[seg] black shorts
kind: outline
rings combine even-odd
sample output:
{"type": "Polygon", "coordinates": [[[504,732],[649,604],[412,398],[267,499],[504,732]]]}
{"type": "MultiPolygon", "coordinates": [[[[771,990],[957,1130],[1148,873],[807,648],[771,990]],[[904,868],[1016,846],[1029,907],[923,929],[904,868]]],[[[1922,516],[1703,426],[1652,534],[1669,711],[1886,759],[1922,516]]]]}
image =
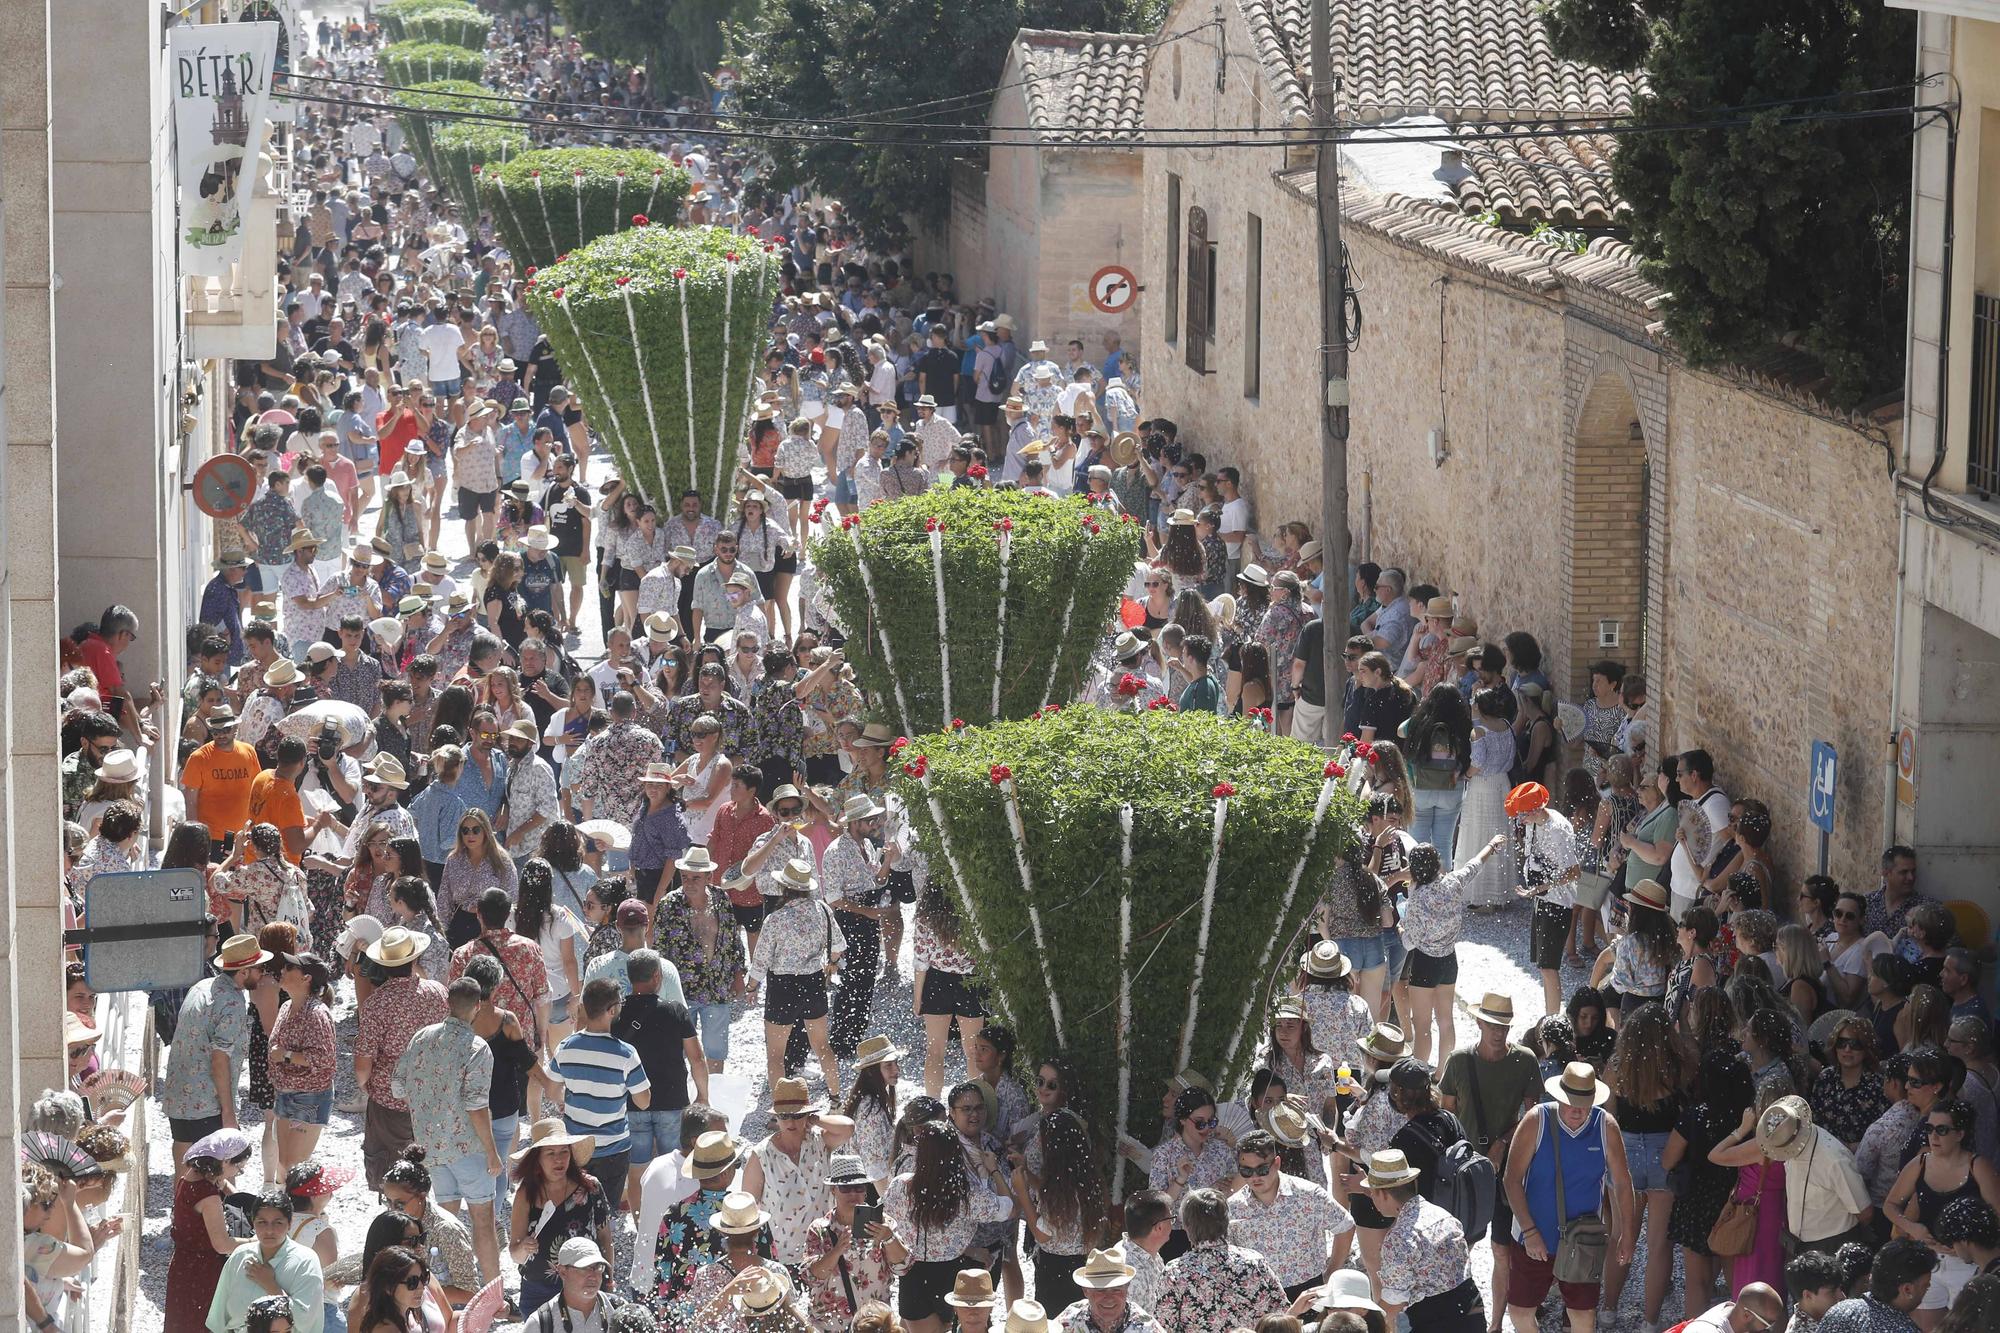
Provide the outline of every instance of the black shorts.
{"type": "Polygon", "coordinates": [[[770,1024],[789,1025],[826,1017],[829,1011],[826,980],[822,973],[815,972],[810,974],[776,975],[768,976],[765,991],[765,1021],[770,1024]]]}
{"type": "Polygon", "coordinates": [[[798,554],[794,552],[780,552],[775,558],[772,572],[777,575],[796,575],[799,567],[798,554]]]}
{"type": "Polygon", "coordinates": [[[214,1115],[190,1119],[169,1117],[172,1141],[178,1143],[193,1144],[224,1127],[220,1112],[214,1115]]]}
{"type": "Polygon", "coordinates": [[[1384,1216],[1376,1209],[1368,1195],[1357,1193],[1348,1195],[1349,1209],[1358,1228],[1385,1232],[1392,1224],[1393,1219],[1384,1216]]]}
{"type": "Polygon", "coordinates": [[[973,424],[980,426],[994,425],[999,420],[1000,404],[996,402],[985,402],[976,399],[970,404],[973,424]]]}
{"type": "Polygon", "coordinates": [[[1572,920],[1571,908],[1567,905],[1549,903],[1545,900],[1537,900],[1534,905],[1530,936],[1530,951],[1532,964],[1540,970],[1560,970],[1572,920]]]}
{"type": "Polygon", "coordinates": [[[919,1014],[985,1019],[987,1013],[983,1005],[981,992],[968,984],[965,974],[929,969],[924,974],[924,985],[919,1014]]]}
{"type": "Polygon", "coordinates": [[[955,1258],[947,1261],[920,1261],[913,1263],[901,1277],[898,1285],[897,1312],[904,1320],[947,1317],[952,1313],[944,1298],[952,1289],[961,1263],[955,1258]]]}
{"type": "Polygon", "coordinates": [[[641,574],[620,564],[614,567],[614,590],[621,592],[638,592],[641,586],[641,574]]]}
{"type": "Polygon", "coordinates": [[[762,600],[772,600],[776,597],[775,588],[777,574],[775,568],[767,571],[754,571],[762,600]]]}
{"type": "Polygon", "coordinates": [[[766,912],[765,906],[761,900],[757,903],[747,906],[740,906],[732,903],[730,909],[736,924],[747,931],[759,931],[766,912]]]}
{"type": "Polygon", "coordinates": [[[1407,954],[1404,978],[1411,987],[1430,988],[1456,985],[1459,967],[1455,952],[1439,957],[1412,948],[1407,954]]]}
{"type": "Polygon", "coordinates": [[[776,489],[787,501],[810,501],[813,497],[814,487],[812,477],[808,475],[804,477],[794,478],[780,476],[776,480],[776,489]]]}
{"type": "Polygon", "coordinates": [[[913,872],[897,870],[890,872],[887,878],[886,886],[890,892],[892,902],[900,904],[914,904],[917,900],[917,896],[913,872]]]}
{"type": "Polygon", "coordinates": [[[475,513],[486,514],[495,513],[499,491],[485,492],[477,492],[461,487],[457,491],[457,501],[458,513],[461,519],[470,517],[475,513]]]}

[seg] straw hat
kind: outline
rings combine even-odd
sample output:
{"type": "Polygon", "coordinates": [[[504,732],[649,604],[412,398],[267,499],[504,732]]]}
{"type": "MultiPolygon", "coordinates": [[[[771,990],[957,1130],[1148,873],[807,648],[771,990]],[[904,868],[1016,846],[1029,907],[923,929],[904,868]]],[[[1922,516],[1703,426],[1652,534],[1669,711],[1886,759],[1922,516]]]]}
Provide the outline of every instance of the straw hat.
{"type": "Polygon", "coordinates": [[[885,809],[868,794],[863,792],[846,798],[842,808],[841,821],[847,823],[873,818],[885,813],[885,809]]]}
{"type": "Polygon", "coordinates": [[[908,1053],[904,1049],[896,1046],[885,1036],[876,1035],[865,1039],[856,1048],[854,1064],[857,1071],[875,1065],[901,1060],[908,1053]]]}
{"type": "Polygon", "coordinates": [[[1259,1112],[1259,1122],[1283,1147],[1298,1148],[1306,1146],[1310,1133],[1309,1117],[1302,1104],[1295,1104],[1294,1099],[1289,1097],[1259,1112]]]}
{"type": "Polygon", "coordinates": [[[772,1113],[779,1116],[815,1114],[826,1110],[826,1103],[813,1101],[804,1080],[795,1078],[781,1078],[774,1087],[772,1093],[772,1113]]]}
{"type": "Polygon", "coordinates": [[[102,1038],[101,1030],[85,1021],[82,1017],[65,1009],[63,1017],[64,1043],[66,1047],[96,1045],[102,1038]]]}
{"type": "Polygon", "coordinates": [[[1376,1072],[1378,1080],[1386,1081],[1387,1067],[1411,1053],[1413,1042],[1402,1028],[1391,1024],[1378,1023],[1368,1035],[1356,1043],[1357,1050],[1384,1066],[1376,1072]]]}
{"type": "Polygon", "coordinates": [[[1321,541],[1315,539],[1304,542],[1300,548],[1298,558],[1300,565],[1313,560],[1321,559],[1323,554],[1323,545],[1321,541]]]}
{"type": "Polygon", "coordinates": [[[321,543],[317,536],[308,528],[301,527],[294,530],[286,547],[288,552],[296,552],[303,549],[320,547],[321,543]]]}
{"type": "Polygon", "coordinates": [[[385,752],[379,752],[363,771],[364,780],[402,791],[407,788],[406,774],[400,762],[392,755],[385,752]]]}
{"type": "Polygon", "coordinates": [[[135,782],[140,779],[141,773],[136,754],[132,750],[121,747],[107,753],[97,770],[99,780],[107,782],[135,782]]]}
{"type": "Polygon", "coordinates": [[[1295,995],[1285,995],[1280,997],[1271,1005],[1269,1017],[1273,1024],[1286,1020],[1307,1021],[1307,1013],[1302,999],[1295,995]]]}
{"type": "Polygon", "coordinates": [[[1448,595],[1440,595],[1431,598],[1426,602],[1425,613],[1427,617],[1441,618],[1449,620],[1453,613],[1453,598],[1448,595]]]}
{"type": "Polygon", "coordinates": [[[770,1221],[770,1214],[759,1207],[756,1197],[741,1190],[726,1193],[721,1205],[713,1216],[710,1225],[714,1230],[731,1235],[754,1234],[770,1221]]]}
{"type": "Polygon", "coordinates": [[[206,724],[211,732],[228,730],[236,727],[239,721],[238,716],[228,704],[224,703],[216,708],[206,719],[206,724]]]}
{"type": "Polygon", "coordinates": [[[431,604],[429,598],[417,593],[413,593],[400,598],[397,608],[398,615],[405,616],[428,613],[431,604]]]}
{"type": "Polygon", "coordinates": [[[1410,1165],[1406,1156],[1401,1150],[1389,1149],[1370,1154],[1366,1166],[1365,1185],[1370,1188],[1392,1188],[1416,1180],[1421,1172],[1410,1165]]]}
{"type": "Polygon", "coordinates": [[[540,525],[534,525],[522,536],[520,544],[525,548],[545,552],[553,549],[556,543],[554,538],[547,527],[540,525]]]}
{"type": "Polygon", "coordinates": [[[528,719],[518,719],[502,732],[502,737],[527,740],[532,743],[539,743],[540,736],[533,722],[528,719]]]}
{"type": "Polygon", "coordinates": [[[1130,631],[1126,630],[1118,633],[1113,646],[1113,656],[1121,662],[1129,662],[1144,654],[1148,649],[1149,645],[1130,631]]]}
{"type": "Polygon", "coordinates": [[[1476,1020],[1498,1026],[1511,1028],[1515,1020],[1513,1004],[1510,997],[1496,992],[1487,992],[1477,1004],[1467,1004],[1467,1009],[1476,1020]]]}
{"type": "Polygon", "coordinates": [[[673,765],[663,762],[653,762],[647,764],[638,779],[641,784],[670,784],[674,772],[673,765]]]}
{"type": "Polygon", "coordinates": [[[1246,565],[1236,576],[1239,581],[1255,586],[1268,587],[1270,580],[1269,574],[1261,564],[1254,562],[1246,565]]]}
{"type": "Polygon", "coordinates": [[[1079,1287],[1087,1289],[1113,1289],[1127,1286],[1135,1275],[1135,1269],[1125,1262],[1123,1245],[1119,1244],[1102,1250],[1092,1249],[1083,1265],[1074,1272],[1072,1280],[1079,1287]]]}
{"type": "MultiPolygon", "coordinates": [[[[764,1315],[785,1305],[792,1298],[790,1280],[783,1272],[760,1266],[747,1272],[742,1278],[742,1285],[731,1298],[731,1304],[740,1316],[749,1317],[764,1315]]],[[[690,201],[699,202],[698,198],[690,201]]]]}
{"type": "Polygon", "coordinates": [[[1329,1277],[1315,1303],[1317,1309],[1326,1311],[1345,1309],[1382,1312],[1381,1306],[1374,1300],[1370,1280],[1366,1272],[1353,1269],[1341,1269],[1329,1277]]]}
{"type": "Polygon", "coordinates": [[[1644,879],[1625,892],[1627,905],[1641,905],[1656,911],[1667,911],[1669,903],[1669,892],[1657,882],[1651,879],[1644,879]]]}
{"type": "Polygon", "coordinates": [[[288,658],[279,658],[265,672],[264,681],[265,687],[276,688],[297,683],[299,676],[299,672],[296,664],[288,658]]]}
{"type": "Polygon", "coordinates": [[[587,1163],[594,1150],[595,1136],[569,1134],[560,1118],[537,1120],[531,1127],[528,1137],[511,1155],[511,1161],[517,1165],[541,1148],[571,1147],[573,1160],[579,1165],[587,1163]]]}
{"type": "Polygon", "coordinates": [[[892,744],[895,738],[891,729],[886,723],[870,722],[865,725],[859,737],[852,743],[855,747],[866,748],[885,748],[892,744]]]}
{"type": "Polygon", "coordinates": [[[1050,1326],[1043,1305],[1033,1300],[1024,1298],[1014,1302],[1008,1312],[1004,1333],[1049,1333],[1050,1326]]]}
{"type": "Polygon", "coordinates": [[[443,573],[449,570],[449,560],[443,553],[436,551],[428,551],[422,557],[421,564],[424,569],[436,573],[443,573]]]}
{"type": "Polygon", "coordinates": [[[742,1163],[745,1155],[745,1146],[742,1141],[726,1131],[710,1131],[700,1136],[688,1161],[687,1174],[694,1180],[705,1181],[724,1174],[742,1163]]]}
{"type": "Polygon", "coordinates": [[[1788,1095],[1773,1102],[1758,1119],[1755,1133],[1759,1148],[1766,1156],[1777,1160],[1788,1161],[1800,1155],[1812,1142],[1813,1113],[1809,1103],[1803,1097],[1788,1095]]]}
{"type": "Polygon", "coordinates": [[[1195,525],[1196,519],[1194,512],[1186,508],[1177,508],[1171,514],[1168,521],[1170,526],[1184,526],[1191,527],[1195,525]]]}
{"type": "Polygon", "coordinates": [[[215,959],[215,964],[221,971],[232,972],[259,966],[272,960],[273,954],[260,948],[256,937],[248,934],[239,934],[227,938],[215,959]]]}
{"type": "Polygon", "coordinates": [[[1472,636],[1455,634],[1449,640],[1447,647],[1447,655],[1453,657],[1461,657],[1470,653],[1480,645],[1477,638],[1472,636]]]}
{"type": "Polygon", "coordinates": [[[1588,1063],[1579,1061],[1567,1064],[1561,1074],[1546,1079],[1543,1085],[1552,1099],[1573,1107],[1591,1107],[1604,1105],[1611,1098],[1611,1088],[1597,1077],[1594,1067],[1588,1063]]]}
{"type": "Polygon", "coordinates": [[[781,893],[787,890],[804,893],[811,893],[816,885],[811,863],[801,859],[793,859],[788,861],[775,877],[781,893]]]}
{"type": "Polygon", "coordinates": [[[1330,940],[1322,940],[1300,958],[1300,968],[1309,977],[1322,980],[1334,980],[1350,975],[1352,971],[1352,961],[1342,953],[1337,943],[1330,940]]]}
{"type": "Polygon", "coordinates": [[[674,861],[673,866],[684,873],[712,873],[720,869],[705,845],[698,844],[689,846],[684,855],[674,861]]]}
{"type": "Polygon", "coordinates": [[[944,1298],[947,1304],[960,1308],[977,1308],[993,1306],[995,1295],[991,1275],[984,1269],[961,1269],[956,1275],[952,1289],[944,1298]]]}
{"type": "Polygon", "coordinates": [[[251,562],[247,555],[240,551],[231,549],[223,552],[212,561],[212,567],[217,570],[247,568],[251,562]]]}
{"type": "Polygon", "coordinates": [[[1135,433],[1127,431],[1115,435],[1109,444],[1108,454],[1114,466],[1127,467],[1137,463],[1141,453],[1140,441],[1135,433]]]}
{"type": "Polygon", "coordinates": [[[1024,461],[1036,461],[1048,458],[1052,453],[1052,449],[1047,439],[1035,439],[1020,447],[1019,454],[1024,461]]]}
{"type": "Polygon", "coordinates": [[[857,1154],[845,1151],[831,1153],[826,1176],[823,1183],[834,1188],[844,1187],[859,1188],[869,1185],[871,1181],[866,1168],[857,1154]]]}
{"type": "Polygon", "coordinates": [[[645,618],[645,638],[650,644],[663,645],[673,642],[680,634],[680,626],[677,618],[665,612],[655,612],[645,618]]]}
{"type": "Polygon", "coordinates": [[[366,956],[372,961],[385,968],[406,966],[419,960],[428,948],[431,939],[427,934],[399,926],[393,926],[384,930],[381,936],[366,948],[366,956]]]}

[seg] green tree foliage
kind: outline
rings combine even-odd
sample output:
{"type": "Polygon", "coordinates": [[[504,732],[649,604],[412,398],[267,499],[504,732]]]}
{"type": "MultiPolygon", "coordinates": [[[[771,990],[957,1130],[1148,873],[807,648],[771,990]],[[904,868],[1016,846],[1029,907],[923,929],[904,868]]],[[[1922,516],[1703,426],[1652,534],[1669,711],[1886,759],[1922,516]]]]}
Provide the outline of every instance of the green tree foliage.
{"type": "Polygon", "coordinates": [[[569,28],[581,36],[590,51],[615,60],[644,64],[657,86],[685,93],[706,93],[709,79],[722,59],[724,26],[749,14],[755,0],[588,0],[557,0],[557,6],[569,28]]]}
{"type": "Polygon", "coordinates": [[[1127,1129],[1149,1141],[1157,1120],[1161,1079],[1183,1066],[1199,1070],[1222,1089],[1242,1086],[1263,1033],[1270,981],[1290,974],[1302,946],[1297,931],[1333,878],[1336,857],[1355,844],[1359,800],[1336,782],[1317,821],[1327,757],[1317,748],[1212,714],[1121,713],[1080,705],[1035,718],[918,737],[891,762],[892,787],[904,800],[933,877],[946,886],[981,975],[1020,1038],[1023,1065],[1066,1050],[1084,1082],[1084,1106],[1103,1145],[1116,1129],[1120,1066],[1130,1068],[1127,1129]],[[1230,785],[1213,898],[1204,913],[1205,888],[1215,846],[1216,788],[1230,785]],[[1015,789],[1026,845],[1020,855],[998,776],[1015,789]],[[1130,1022],[1121,1024],[1121,976],[1130,976],[1130,1022]],[[1129,873],[1121,807],[1132,810],[1129,873]],[[1129,902],[1129,937],[1121,929],[1129,902]]]}
{"type": "Polygon", "coordinates": [[[1000,682],[998,717],[1025,718],[1050,701],[1065,704],[1077,695],[1103,627],[1114,613],[1143,545],[1138,526],[1080,497],[1055,498],[958,486],[869,507],[852,528],[834,529],[813,544],[813,556],[840,620],[854,637],[849,656],[861,683],[896,724],[908,729],[942,729],[955,717],[977,725],[994,719],[995,664],[1000,682]],[[928,526],[940,525],[946,624],[938,620],[938,581],[928,526]],[[1005,522],[1010,543],[1003,619],[998,526],[1005,522]],[[951,694],[944,692],[945,652],[950,653],[951,694]]]}
{"type": "Polygon", "coordinates": [[[777,185],[811,184],[841,198],[850,216],[873,235],[900,241],[912,226],[934,226],[946,218],[952,159],[983,155],[982,151],[932,146],[942,141],[982,138],[985,124],[1013,36],[1021,28],[1153,32],[1163,7],[1157,0],[1002,0],[973,6],[944,6],[932,0],[759,0],[753,16],[729,30],[729,51],[739,70],[737,101],[745,116],[822,121],[837,143],[770,143],[777,185]],[[946,104],[886,117],[896,125],[856,126],[830,123],[857,118],[883,119],[882,110],[945,99],[946,104]]]}
{"type": "Polygon", "coordinates": [[[1552,0],[1545,17],[1558,53],[1608,67],[1645,69],[1649,89],[1636,107],[1639,123],[1663,125],[1713,117],[1716,108],[1778,104],[1749,114],[1744,128],[1624,135],[1612,167],[1615,186],[1631,205],[1631,236],[1648,276],[1671,294],[1665,313],[1668,333],[1695,365],[1753,356],[1780,339],[1792,339],[1820,362],[1830,379],[1829,395],[1848,404],[1900,383],[1904,343],[1911,140],[1907,119],[1780,123],[1805,111],[1847,111],[1893,105],[1898,94],[1857,95],[1910,81],[1914,17],[1873,0],[1638,0],[1552,0]]]}

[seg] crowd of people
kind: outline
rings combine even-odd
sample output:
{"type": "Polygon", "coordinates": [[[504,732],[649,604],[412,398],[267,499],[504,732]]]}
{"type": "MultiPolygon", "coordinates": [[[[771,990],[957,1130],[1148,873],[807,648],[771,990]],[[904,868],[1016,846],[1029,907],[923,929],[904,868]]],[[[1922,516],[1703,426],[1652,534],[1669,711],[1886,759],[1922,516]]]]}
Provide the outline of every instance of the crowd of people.
{"type": "Polygon", "coordinates": [[[1593,664],[1584,698],[1562,700],[1532,635],[1482,630],[1477,609],[1398,568],[1356,564],[1337,708],[1319,671],[1326,557],[1303,524],[1260,532],[1235,467],[1216,467],[1140,406],[1137,366],[1118,346],[1020,340],[1008,314],[865,244],[837,209],[760,186],[757,158],[714,132],[706,103],[656,98],[645,77],[512,18],[490,40],[491,83],[541,110],[550,143],[579,129],[670,152],[695,181],[686,220],[756,228],[785,247],[785,276],[730,512],[625,487],[521,298],[524,276],[484,220],[461,216],[422,175],[396,118],[367,109],[375,37],[364,25],[325,30],[304,68],[360,105],[301,101],[296,132],[312,205],[277,276],[286,291],[276,356],[240,367],[231,439],[263,480],[246,514],[223,527],[177,695],[125,679],[138,618],[117,606],[71,636],[62,716],[66,881],[75,922],[96,874],[158,865],[203,872],[214,930],[203,980],[150,998],[163,1055],[154,1084],[100,1064],[99,1002],[72,961],[63,1016],[72,1084],[34,1103],[21,1175],[30,1315],[48,1327],[117,1223],[91,1219],[132,1159],[126,1130],[138,1097],[171,1128],[167,1333],[478,1333],[501,1317],[541,1333],[675,1329],[897,1333],[1298,1333],[1531,1333],[1552,1298],[1579,1333],[1617,1322],[1636,1273],[1638,1329],[1879,1333],[2000,1327],[2000,1082],[1979,941],[1920,889],[1915,854],[1891,847],[1876,885],[1846,887],[1775,864],[1767,805],[1723,790],[1708,752],[1661,753],[1645,717],[1646,683],[1615,661],[1593,664]],[[1158,1130],[1110,1143],[1064,1051],[1029,1051],[988,1011],[979,958],[887,781],[892,734],[856,685],[805,545],[813,511],[965,484],[1096,494],[1144,524],[1147,553],[1099,650],[1085,701],[1123,703],[1127,677],[1180,708],[1242,715],[1340,755],[1367,813],[1283,972],[1250,1080],[1162,1069],[1158,1130]],[[1538,1011],[1495,989],[1456,993],[1467,914],[1493,914],[1542,988],[1538,1011]],[[729,1069],[733,1021],[762,1013],[763,1094],[732,1117],[709,1086],[729,1069]],[[382,1205],[359,1235],[329,1221],[328,1202],[357,1177],[382,1205]],[[178,742],[174,780],[149,802],[145,759],[164,732],[178,742]],[[359,1160],[339,1161],[336,1113],[360,1127],[359,1160]],[[920,1055],[894,1037],[901,1002],[919,1016],[920,1055]],[[1145,1180],[1112,1198],[1114,1155],[1145,1180]]]}

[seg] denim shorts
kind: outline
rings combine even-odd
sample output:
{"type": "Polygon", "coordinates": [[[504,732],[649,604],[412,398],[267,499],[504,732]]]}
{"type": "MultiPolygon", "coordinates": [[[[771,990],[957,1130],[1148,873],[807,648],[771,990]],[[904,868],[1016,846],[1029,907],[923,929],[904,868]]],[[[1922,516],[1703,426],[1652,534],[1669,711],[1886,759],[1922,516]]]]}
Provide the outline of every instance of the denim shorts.
{"type": "Polygon", "coordinates": [[[630,1131],[630,1168],[637,1173],[654,1158],[678,1150],[683,1109],[628,1110],[628,1123],[630,1131]]]}
{"type": "Polygon", "coordinates": [[[475,1152],[450,1161],[431,1161],[427,1163],[432,1178],[432,1193],[439,1203],[448,1205],[461,1199],[470,1204],[490,1204],[496,1197],[496,1180],[488,1171],[484,1153],[475,1152]]]}
{"type": "Polygon", "coordinates": [[[566,994],[561,997],[550,1002],[548,1017],[548,1021],[551,1025],[566,1023],[571,1019],[573,995],[566,994]]]}
{"type": "Polygon", "coordinates": [[[1393,980],[1401,975],[1408,950],[1401,938],[1399,929],[1390,928],[1381,932],[1380,938],[1388,970],[1386,975],[1393,980]]]}
{"type": "Polygon", "coordinates": [[[448,380],[433,380],[429,381],[433,393],[441,397],[450,397],[455,398],[461,392],[463,384],[462,376],[448,380]]]}
{"type": "Polygon", "coordinates": [[[1652,1191],[1664,1191],[1669,1188],[1667,1171],[1662,1164],[1663,1151],[1670,1136],[1670,1132],[1626,1132],[1624,1136],[1626,1152],[1633,1190],[1637,1193],[1652,1191]]]}
{"type": "Polygon", "coordinates": [[[1378,933],[1360,937],[1346,937],[1335,940],[1341,951],[1351,962],[1354,971],[1361,972],[1386,965],[1388,958],[1383,934],[1378,933]]]}
{"type": "Polygon", "coordinates": [[[730,1025],[733,1015],[733,1005],[726,1003],[714,1004],[703,1003],[688,1006],[690,1015],[699,1026],[704,1053],[710,1061],[727,1061],[730,1049],[730,1025]]]}
{"type": "Polygon", "coordinates": [[[274,1110],[277,1117],[298,1123],[323,1127],[329,1124],[334,1092],[329,1088],[319,1092],[281,1092],[276,1095],[274,1110]]]}

